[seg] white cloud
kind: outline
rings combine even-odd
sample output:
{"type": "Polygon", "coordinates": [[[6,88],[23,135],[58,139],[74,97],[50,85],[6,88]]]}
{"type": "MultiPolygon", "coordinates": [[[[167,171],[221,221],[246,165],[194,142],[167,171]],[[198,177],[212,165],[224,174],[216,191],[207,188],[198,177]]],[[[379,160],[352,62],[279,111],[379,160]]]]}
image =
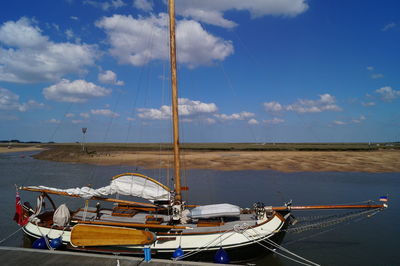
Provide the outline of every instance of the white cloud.
{"type": "Polygon", "coordinates": [[[384,76],[384,75],[380,73],[374,73],[376,74],[371,74],[371,78],[373,79],[377,79],[385,77],[384,76]]]}
{"type": "Polygon", "coordinates": [[[196,0],[177,0],[176,9],[178,14],[188,17],[210,24],[227,28],[231,28],[237,25],[236,23],[223,17],[225,12],[234,10],[241,11],[248,11],[253,18],[260,17],[268,15],[293,17],[306,11],[308,7],[306,0],[245,0],[247,1],[239,0],[204,0],[200,1],[196,0]]]}
{"type": "Polygon", "coordinates": [[[189,118],[181,118],[180,122],[185,123],[190,123],[194,121],[193,119],[189,118]]]}
{"type": "Polygon", "coordinates": [[[363,115],[360,116],[360,117],[356,119],[352,119],[351,122],[353,123],[357,123],[357,124],[362,122],[362,121],[366,120],[366,117],[363,115]]]}
{"type": "Polygon", "coordinates": [[[54,118],[51,119],[46,121],[47,123],[56,124],[60,124],[61,122],[61,121],[54,118]]]}
{"type": "Polygon", "coordinates": [[[90,114],[88,113],[80,113],[80,116],[86,119],[88,119],[90,116],[90,114]]]}
{"type": "Polygon", "coordinates": [[[0,110],[20,110],[21,103],[20,105],[19,101],[19,95],[15,94],[12,92],[6,89],[2,88],[0,88],[0,110]]]}
{"type": "Polygon", "coordinates": [[[119,114],[112,111],[108,109],[92,109],[91,112],[91,114],[95,115],[99,115],[109,117],[113,117],[115,118],[120,116],[119,114]]]}
{"type": "Polygon", "coordinates": [[[80,19],[79,18],[75,16],[70,16],[70,20],[71,19],[76,21],[80,19]]]}
{"type": "Polygon", "coordinates": [[[256,115],[253,113],[247,112],[243,111],[245,112],[230,114],[232,115],[220,114],[215,114],[214,116],[219,119],[222,120],[226,121],[227,120],[244,120],[248,118],[254,117],[256,115]]]}
{"type": "Polygon", "coordinates": [[[205,123],[210,124],[215,124],[216,122],[216,120],[212,118],[205,118],[204,121],[205,123]]]}
{"type": "Polygon", "coordinates": [[[283,110],[283,108],[281,104],[277,102],[273,101],[271,102],[266,102],[263,104],[266,111],[269,112],[278,112],[283,110]]]}
{"type": "Polygon", "coordinates": [[[14,93],[9,90],[4,88],[0,88],[0,110],[14,110],[22,112],[35,108],[40,108],[44,107],[44,103],[39,103],[33,100],[29,100],[28,102],[24,103],[20,103],[20,99],[19,101],[20,96],[14,93]]]}
{"type": "Polygon", "coordinates": [[[400,91],[397,90],[397,91],[393,89],[393,88],[389,86],[386,86],[379,89],[375,90],[376,93],[380,94],[381,98],[385,101],[389,101],[389,102],[396,99],[396,98],[400,97],[400,91]]]}
{"type": "Polygon", "coordinates": [[[153,10],[153,1],[151,0],[134,0],[133,2],[133,6],[138,9],[140,9],[148,12],[153,10]]]}
{"type": "Polygon", "coordinates": [[[48,41],[48,37],[42,35],[40,28],[32,25],[32,21],[25,17],[23,17],[16,22],[10,21],[6,22],[1,26],[0,31],[0,41],[4,44],[11,47],[30,48],[37,48],[47,44],[49,40],[48,41]]]}
{"type": "MultiPolygon", "coordinates": [[[[195,101],[185,98],[179,98],[178,103],[179,115],[187,119],[191,119],[187,117],[196,117],[209,114],[215,113],[217,110],[217,106],[213,103],[204,103],[199,101],[195,101]]],[[[169,119],[172,113],[171,106],[163,105],[159,109],[149,108],[138,108],[138,116],[143,119],[158,120],[162,120],[169,119]]]]}
{"type": "Polygon", "coordinates": [[[180,115],[185,116],[190,116],[208,113],[213,113],[217,111],[217,106],[213,103],[205,103],[198,101],[191,100],[186,98],[179,98],[178,101],[178,107],[180,115]]]}
{"type": "Polygon", "coordinates": [[[70,81],[66,79],[62,79],[59,83],[43,89],[43,93],[46,99],[55,101],[64,102],[82,103],[92,98],[106,96],[110,94],[111,90],[98,86],[90,82],[84,80],[80,80],[70,81]]]}
{"type": "Polygon", "coordinates": [[[288,105],[284,106],[279,103],[274,101],[270,102],[266,102],[263,104],[266,111],[272,113],[277,113],[281,111],[293,111],[299,113],[316,113],[326,111],[339,111],[343,110],[337,105],[336,106],[336,101],[335,97],[329,94],[320,94],[318,100],[299,99],[295,103],[288,105]]]}
{"type": "Polygon", "coordinates": [[[37,27],[33,21],[24,17],[15,22],[11,21],[5,22],[0,28],[0,80],[9,82],[26,83],[49,81],[57,80],[69,73],[82,73],[84,66],[92,65],[97,57],[97,50],[96,46],[83,44],[61,43],[55,43],[49,40],[47,36],[42,35],[41,30],[37,27]]]}
{"type": "Polygon", "coordinates": [[[99,8],[105,11],[107,11],[110,9],[116,9],[122,7],[126,5],[122,0],[112,0],[106,1],[102,0],[98,1],[94,0],[86,0],[82,3],[90,5],[94,7],[99,8]]]}
{"type": "Polygon", "coordinates": [[[374,102],[363,102],[362,105],[367,107],[371,106],[375,106],[377,104],[374,102]]]}
{"type": "Polygon", "coordinates": [[[363,122],[362,121],[366,120],[366,117],[363,115],[362,114],[359,118],[353,119],[347,121],[337,120],[333,121],[333,124],[341,126],[344,125],[358,124],[363,122]]]}
{"type": "Polygon", "coordinates": [[[348,123],[338,120],[336,120],[332,122],[336,125],[345,125],[348,123]]]}
{"type": "Polygon", "coordinates": [[[124,82],[122,81],[117,80],[117,76],[113,71],[109,70],[99,73],[98,77],[99,81],[103,83],[116,85],[120,86],[124,85],[124,82]]]}
{"type": "Polygon", "coordinates": [[[71,118],[75,116],[76,115],[72,113],[68,113],[64,115],[66,116],[64,117],[71,118]]]}
{"type": "Polygon", "coordinates": [[[264,120],[262,121],[266,124],[280,124],[284,122],[285,122],[285,120],[278,118],[274,118],[271,120],[264,120]]]}
{"type": "Polygon", "coordinates": [[[171,116],[171,110],[170,106],[165,106],[165,105],[160,108],[161,109],[147,108],[137,108],[138,113],[139,111],[138,116],[143,119],[156,120],[162,120],[169,119],[171,116]]]}
{"type": "MultiPolygon", "coordinates": [[[[118,59],[119,63],[140,66],[145,64],[153,60],[167,60],[169,55],[168,48],[168,18],[166,14],[162,13],[157,16],[153,15],[149,17],[145,18],[140,17],[136,19],[131,16],[115,15],[111,17],[104,17],[95,24],[106,31],[111,48],[109,53],[118,59]]],[[[216,61],[222,61],[234,51],[231,41],[227,41],[213,35],[204,30],[200,23],[192,20],[183,20],[177,22],[177,34],[176,32],[178,62],[185,64],[191,68],[203,65],[209,65],[216,61]]]]}
{"type": "Polygon", "coordinates": [[[81,124],[85,122],[82,120],[76,119],[78,120],[72,120],[70,121],[74,124],[81,124]]]}
{"type": "Polygon", "coordinates": [[[135,118],[129,117],[127,117],[127,121],[135,121],[135,118]]]}
{"type": "MultiPolygon", "coordinates": [[[[376,79],[383,78],[384,76],[383,74],[379,73],[371,73],[371,77],[372,79],[376,79]]],[[[372,66],[368,66],[367,69],[370,72],[372,72],[376,69],[372,66]]]]}
{"type": "Polygon", "coordinates": [[[72,30],[73,29],[67,29],[65,32],[67,39],[73,39],[74,38],[74,34],[72,30]]]}
{"type": "Polygon", "coordinates": [[[334,103],[336,102],[335,97],[329,94],[321,94],[323,95],[319,95],[319,99],[317,100],[307,100],[301,99],[296,102],[296,103],[286,106],[286,110],[289,111],[293,111],[299,113],[314,113],[326,111],[341,111],[342,109],[334,103]]]}
{"type": "Polygon", "coordinates": [[[391,29],[396,27],[397,25],[396,23],[392,22],[387,24],[382,28],[382,31],[387,31],[391,29]]]}
{"type": "Polygon", "coordinates": [[[232,28],[237,26],[237,23],[234,22],[230,20],[225,19],[222,12],[215,10],[205,10],[205,9],[189,7],[190,8],[183,9],[177,8],[179,14],[185,17],[191,18],[197,21],[201,21],[201,22],[226,28],[232,28]]]}
{"type": "Polygon", "coordinates": [[[255,119],[253,118],[249,120],[248,123],[248,124],[253,125],[257,125],[260,123],[255,119]]]}
{"type": "Polygon", "coordinates": [[[22,104],[22,110],[25,111],[36,108],[43,108],[45,104],[37,102],[33,100],[29,100],[28,102],[22,104]]]}
{"type": "Polygon", "coordinates": [[[55,30],[60,31],[60,26],[58,24],[52,23],[51,26],[51,28],[52,26],[55,30]]]}

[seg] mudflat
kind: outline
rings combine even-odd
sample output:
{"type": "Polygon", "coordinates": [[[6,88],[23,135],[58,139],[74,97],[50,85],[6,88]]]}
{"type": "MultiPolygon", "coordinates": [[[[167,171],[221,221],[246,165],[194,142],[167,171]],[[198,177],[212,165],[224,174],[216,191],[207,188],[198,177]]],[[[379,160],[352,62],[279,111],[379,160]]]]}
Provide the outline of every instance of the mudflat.
{"type": "Polygon", "coordinates": [[[10,148],[2,146],[0,146],[0,154],[3,153],[21,152],[32,151],[38,151],[43,150],[43,148],[30,146],[24,147],[26,146],[18,147],[14,147],[10,148]]]}
{"type": "MultiPolygon", "coordinates": [[[[273,170],[285,172],[322,172],[326,171],[341,172],[400,172],[400,150],[379,150],[375,151],[182,151],[182,164],[185,169],[203,169],[226,170],[273,170]]],[[[149,151],[122,151],[100,152],[89,154],[82,152],[63,151],[58,149],[45,151],[35,157],[39,159],[50,160],[65,162],[83,163],[101,165],[129,165],[147,168],[170,168],[173,164],[173,157],[171,152],[149,151]]]]}

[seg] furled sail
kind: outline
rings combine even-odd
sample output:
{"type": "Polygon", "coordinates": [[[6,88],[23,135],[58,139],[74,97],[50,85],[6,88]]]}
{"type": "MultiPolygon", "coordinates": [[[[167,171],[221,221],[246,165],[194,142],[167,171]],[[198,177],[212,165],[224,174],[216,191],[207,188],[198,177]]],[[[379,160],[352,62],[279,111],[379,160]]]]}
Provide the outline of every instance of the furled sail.
{"type": "Polygon", "coordinates": [[[146,176],[134,173],[126,173],[124,174],[118,175],[112,178],[110,185],[95,189],[85,186],[86,187],[77,188],[61,189],[43,186],[29,186],[24,188],[42,190],[65,193],[71,196],[78,196],[87,199],[94,197],[104,197],[115,194],[139,197],[152,201],[170,200],[170,192],[169,188],[154,180],[146,176]]]}

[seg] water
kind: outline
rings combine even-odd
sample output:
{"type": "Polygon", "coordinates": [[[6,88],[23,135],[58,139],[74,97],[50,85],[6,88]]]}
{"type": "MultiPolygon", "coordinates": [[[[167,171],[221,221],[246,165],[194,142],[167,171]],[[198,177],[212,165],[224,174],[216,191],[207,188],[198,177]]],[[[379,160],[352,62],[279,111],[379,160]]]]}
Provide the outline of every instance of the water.
{"type": "MultiPolygon", "coordinates": [[[[336,226],[334,230],[312,237],[314,232],[299,234],[287,233],[284,242],[284,246],[295,253],[321,265],[400,265],[400,257],[397,246],[400,235],[400,201],[398,197],[400,186],[400,173],[382,173],[378,174],[358,173],[284,173],[272,171],[235,171],[189,170],[185,173],[190,190],[187,196],[189,203],[206,204],[227,202],[244,207],[251,207],[254,202],[262,201],[267,205],[280,205],[292,199],[294,205],[333,204],[352,203],[364,200],[375,199],[382,195],[389,194],[390,200],[388,209],[372,217],[353,223],[336,226]]],[[[14,214],[15,198],[14,184],[21,185],[43,185],[63,188],[80,186],[91,184],[94,188],[106,185],[112,176],[124,172],[135,171],[134,167],[122,166],[98,166],[60,163],[34,160],[30,157],[31,153],[0,154],[0,220],[2,225],[0,229],[0,240],[5,238],[18,229],[12,218],[14,214]]],[[[297,265],[277,255],[269,255],[253,263],[259,265],[297,265]]],[[[70,208],[83,206],[83,200],[53,196],[57,205],[65,201],[70,208]]],[[[20,232],[0,245],[13,246],[22,246],[22,233],[20,232]]],[[[153,170],[140,170],[141,173],[151,176],[166,176],[165,171],[153,170]]],[[[21,191],[22,200],[33,202],[37,194],[21,191]]],[[[167,183],[166,177],[160,182],[167,183]]],[[[302,216],[298,211],[295,215],[302,216]]]]}

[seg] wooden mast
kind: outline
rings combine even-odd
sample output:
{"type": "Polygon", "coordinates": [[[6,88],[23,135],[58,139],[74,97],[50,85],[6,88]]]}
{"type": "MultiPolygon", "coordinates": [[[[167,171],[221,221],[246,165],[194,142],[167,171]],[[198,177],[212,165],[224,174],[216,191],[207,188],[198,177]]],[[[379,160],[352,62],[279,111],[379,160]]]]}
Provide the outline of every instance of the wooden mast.
{"type": "Polygon", "coordinates": [[[177,77],[176,56],[175,28],[175,5],[174,0],[169,0],[169,10],[170,32],[170,56],[171,74],[172,96],[172,110],[173,132],[173,139],[174,161],[174,172],[175,194],[175,201],[179,204],[182,199],[181,193],[180,166],[180,160],[179,137],[179,127],[178,104],[177,77]]]}

